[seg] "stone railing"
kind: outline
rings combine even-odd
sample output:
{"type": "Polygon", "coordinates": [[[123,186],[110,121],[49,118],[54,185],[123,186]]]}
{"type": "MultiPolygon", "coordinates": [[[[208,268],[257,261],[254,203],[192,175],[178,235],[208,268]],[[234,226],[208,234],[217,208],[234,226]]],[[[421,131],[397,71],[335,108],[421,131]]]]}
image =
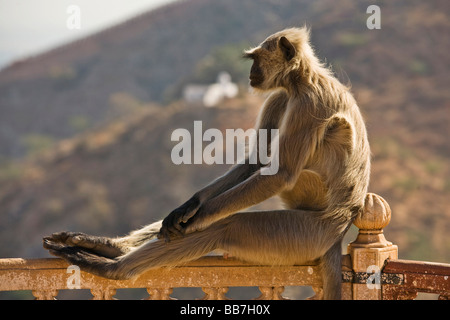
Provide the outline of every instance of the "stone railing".
{"type": "MultiPolygon", "coordinates": [[[[319,267],[315,265],[289,266],[258,266],[216,256],[207,256],[179,267],[151,270],[132,280],[110,280],[81,271],[75,266],[70,266],[61,259],[0,259],[0,291],[31,290],[34,297],[39,300],[55,299],[60,290],[73,289],[89,289],[94,299],[99,300],[113,299],[117,289],[128,288],[146,288],[149,300],[170,300],[173,288],[184,287],[202,287],[205,300],[219,300],[228,299],[226,295],[229,287],[258,287],[262,294],[254,299],[267,300],[278,300],[285,299],[282,295],[285,286],[311,286],[316,294],[313,298],[320,298],[322,293],[322,283],[319,267]]],[[[370,193],[364,212],[353,222],[360,229],[357,239],[348,245],[348,254],[343,256],[342,271],[343,284],[342,289],[342,298],[348,300],[381,299],[413,299],[420,292],[435,293],[439,295],[439,299],[448,299],[450,295],[450,265],[411,261],[397,260],[398,248],[386,240],[382,231],[389,223],[391,214],[389,206],[383,198],[370,193]]]]}
{"type": "MultiPolygon", "coordinates": [[[[130,288],[146,288],[149,295],[148,300],[169,300],[173,288],[184,287],[201,287],[205,294],[203,299],[210,300],[224,300],[229,287],[237,286],[242,287],[259,287],[261,294],[257,299],[272,300],[282,299],[283,286],[306,286],[321,287],[321,282],[318,266],[290,266],[284,267],[254,266],[231,259],[224,259],[218,256],[207,256],[180,267],[155,269],[151,270],[132,280],[110,280],[81,271],[78,289],[90,289],[94,300],[112,299],[117,289],[130,288]]],[[[50,259],[6,259],[0,260],[0,290],[32,290],[33,295],[38,299],[54,299],[57,295],[59,290],[67,289],[76,285],[75,276],[76,269],[68,269],[69,265],[61,259],[52,258],[50,259]]]]}

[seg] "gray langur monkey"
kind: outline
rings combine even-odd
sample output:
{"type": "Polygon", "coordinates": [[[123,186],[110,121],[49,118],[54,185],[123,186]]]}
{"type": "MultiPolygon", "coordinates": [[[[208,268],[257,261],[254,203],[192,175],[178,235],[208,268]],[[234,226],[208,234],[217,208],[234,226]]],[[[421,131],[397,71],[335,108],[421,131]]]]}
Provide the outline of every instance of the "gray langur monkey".
{"type": "Polygon", "coordinates": [[[44,246],[51,254],[61,257],[91,273],[113,279],[127,279],[152,268],[178,265],[200,257],[214,250],[222,250],[241,260],[263,265],[299,265],[314,262],[320,263],[323,280],[324,299],[340,299],[341,283],[341,243],[344,235],[364,205],[370,174],[370,152],[365,125],[356,102],[346,86],[340,83],[315,55],[309,43],[309,31],[305,28],[290,28],[271,35],[260,45],[244,52],[244,57],[254,60],[250,73],[250,84],[256,91],[271,92],[262,108],[256,124],[257,129],[279,129],[279,170],[273,175],[260,174],[264,166],[259,164],[240,163],[199,191],[164,219],[120,238],[106,238],[71,232],[60,232],[44,238],[44,246]],[[286,210],[238,212],[276,195],[281,198],[286,210]]]}

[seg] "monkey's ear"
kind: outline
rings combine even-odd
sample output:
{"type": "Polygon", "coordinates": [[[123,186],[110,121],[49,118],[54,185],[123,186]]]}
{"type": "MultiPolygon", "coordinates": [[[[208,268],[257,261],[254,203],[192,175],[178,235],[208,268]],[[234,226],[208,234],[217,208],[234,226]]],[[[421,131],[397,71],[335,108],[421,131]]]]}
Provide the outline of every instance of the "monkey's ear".
{"type": "Polygon", "coordinates": [[[279,40],[279,46],[285,57],[287,61],[289,61],[294,57],[296,52],[295,48],[291,43],[286,37],[282,36],[279,40]]]}

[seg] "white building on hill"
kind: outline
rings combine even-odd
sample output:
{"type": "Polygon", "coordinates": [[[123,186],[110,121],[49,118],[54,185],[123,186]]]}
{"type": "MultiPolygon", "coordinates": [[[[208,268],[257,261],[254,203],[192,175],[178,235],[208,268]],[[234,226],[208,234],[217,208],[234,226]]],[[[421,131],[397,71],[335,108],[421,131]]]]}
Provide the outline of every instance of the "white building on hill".
{"type": "Polygon", "coordinates": [[[220,72],[217,78],[217,82],[213,84],[209,85],[202,85],[190,84],[185,87],[183,91],[183,98],[189,103],[201,103],[207,107],[213,107],[226,98],[232,98],[238,95],[238,87],[235,83],[231,82],[231,76],[226,72],[220,72]]]}

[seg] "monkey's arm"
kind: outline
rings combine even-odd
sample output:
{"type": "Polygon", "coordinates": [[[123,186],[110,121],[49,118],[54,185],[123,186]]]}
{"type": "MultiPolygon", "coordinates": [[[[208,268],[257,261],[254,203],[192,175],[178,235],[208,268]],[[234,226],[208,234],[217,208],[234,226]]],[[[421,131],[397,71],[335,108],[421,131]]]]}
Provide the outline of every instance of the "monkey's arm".
{"type": "MultiPolygon", "coordinates": [[[[201,205],[228,190],[236,186],[249,178],[263,166],[259,161],[255,164],[249,164],[248,158],[244,163],[233,166],[227,173],[212,182],[202,189],[197,192],[188,200],[182,205],[174,210],[164,219],[160,233],[160,237],[170,238],[170,234],[182,235],[182,228],[181,223],[185,222],[197,212],[201,205]]],[[[269,134],[268,140],[272,138],[270,135],[271,129],[278,128],[280,120],[285,111],[287,102],[287,97],[285,91],[277,91],[268,98],[263,107],[256,126],[259,140],[259,129],[266,129],[269,134]]]]}
{"type": "Polygon", "coordinates": [[[273,175],[263,175],[262,171],[267,168],[261,168],[246,180],[211,199],[202,204],[194,215],[184,218],[183,221],[188,220],[185,232],[190,232],[204,229],[213,223],[241,210],[261,202],[283,191],[293,189],[298,181],[301,172],[309,162],[311,158],[325,141],[329,144],[331,143],[336,154],[344,158],[332,158],[341,163],[344,163],[345,155],[351,153],[352,145],[352,127],[344,115],[335,115],[327,119],[310,119],[306,122],[297,114],[292,116],[288,113],[282,126],[283,130],[280,135],[278,152],[279,160],[279,170],[273,175]]]}
{"type": "Polygon", "coordinates": [[[238,164],[234,166],[225,174],[212,182],[202,189],[197,192],[188,200],[182,205],[171,212],[163,221],[159,237],[163,237],[168,240],[171,234],[183,235],[181,223],[184,223],[197,212],[201,205],[210,200],[245,181],[262,167],[261,163],[253,164],[248,163],[248,158],[244,163],[238,164]]]}
{"type": "Polygon", "coordinates": [[[187,222],[182,230],[188,233],[198,230],[202,230],[213,223],[241,210],[261,202],[277,194],[285,188],[286,184],[286,180],[282,174],[271,175],[261,175],[259,170],[246,180],[211,199],[202,204],[195,214],[189,217],[183,217],[187,222]]]}
{"type": "MultiPolygon", "coordinates": [[[[270,175],[263,175],[261,171],[267,168],[262,168],[257,171],[246,180],[209,200],[202,204],[196,213],[188,217],[184,217],[183,221],[187,221],[186,226],[181,226],[184,228],[183,232],[191,232],[197,230],[202,230],[213,223],[241,210],[261,202],[279,193],[284,190],[293,188],[297,182],[300,173],[315,150],[317,146],[318,131],[321,129],[320,122],[306,124],[303,128],[299,128],[295,131],[290,130],[286,130],[280,134],[279,143],[279,167],[277,173],[270,175]]],[[[287,122],[296,121],[295,117],[287,117],[287,122]]]]}
{"type": "Polygon", "coordinates": [[[254,166],[247,163],[243,163],[232,167],[227,173],[215,180],[199,191],[195,193],[192,197],[179,207],[175,209],[164,219],[160,230],[159,237],[163,237],[167,240],[169,240],[172,234],[179,235],[183,235],[181,223],[186,222],[190,217],[196,213],[202,204],[220,194],[244,181],[256,171],[260,166],[256,164],[254,166]]]}
{"type": "MultiPolygon", "coordinates": [[[[238,164],[232,167],[227,173],[213,181],[205,187],[194,194],[192,198],[197,199],[200,204],[215,197],[220,194],[246,180],[253,174],[259,170],[263,165],[260,160],[258,150],[252,150],[256,155],[257,163],[249,163],[249,157],[253,157],[253,155],[247,156],[243,163],[238,164]]],[[[270,142],[272,138],[269,133],[269,137],[267,137],[268,142],[265,144],[269,145],[267,154],[270,155],[270,142]]],[[[257,139],[256,146],[259,146],[259,134],[257,134],[257,139]]],[[[267,130],[271,130],[266,128],[269,126],[263,126],[261,127],[267,130]]]]}
{"type": "Polygon", "coordinates": [[[197,197],[201,204],[208,200],[218,195],[244,181],[248,178],[262,166],[258,163],[259,164],[249,164],[247,159],[245,163],[239,164],[232,167],[227,173],[220,177],[215,180],[199,191],[195,193],[193,197],[197,197]]]}
{"type": "MultiPolygon", "coordinates": [[[[280,158],[280,166],[278,172],[272,175],[265,175],[261,174],[262,168],[257,171],[246,180],[233,187],[202,204],[196,213],[188,219],[184,232],[189,233],[198,230],[203,230],[211,224],[232,214],[259,203],[276,195],[282,191],[293,187],[301,170],[304,166],[305,160],[308,156],[310,147],[306,145],[298,151],[306,156],[298,159],[297,161],[289,159],[284,160],[280,158]]],[[[281,140],[280,144],[287,143],[281,140]]]]}
{"type": "MultiPolygon", "coordinates": [[[[204,188],[197,192],[193,197],[198,198],[200,203],[208,200],[235,186],[249,178],[253,174],[262,167],[257,150],[251,150],[256,153],[256,155],[258,160],[256,164],[250,164],[247,157],[243,163],[234,166],[224,175],[215,180],[204,188]]],[[[267,130],[268,136],[268,141],[271,141],[271,130],[279,127],[280,120],[285,111],[287,103],[287,96],[285,91],[281,90],[273,93],[267,100],[263,106],[260,116],[258,118],[256,126],[257,138],[256,146],[259,146],[259,129],[263,129],[267,130]]],[[[269,153],[270,151],[270,143],[269,145],[269,153]]]]}

